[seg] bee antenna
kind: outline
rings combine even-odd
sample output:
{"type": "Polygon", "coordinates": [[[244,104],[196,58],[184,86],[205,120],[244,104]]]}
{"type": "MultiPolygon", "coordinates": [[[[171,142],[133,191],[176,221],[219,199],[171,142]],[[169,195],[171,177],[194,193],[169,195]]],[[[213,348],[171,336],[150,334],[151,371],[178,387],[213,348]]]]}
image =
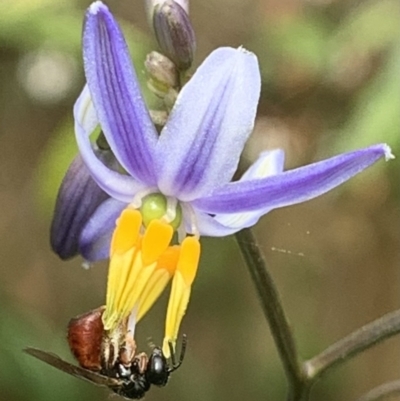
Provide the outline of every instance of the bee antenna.
{"type": "Polygon", "coordinates": [[[149,348],[153,349],[157,347],[154,342],[152,338],[153,337],[148,337],[147,341],[149,348]]]}
{"type": "Polygon", "coordinates": [[[186,350],[187,344],[187,335],[185,334],[183,334],[182,339],[182,343],[180,356],[179,361],[179,366],[183,362],[186,350]]]}

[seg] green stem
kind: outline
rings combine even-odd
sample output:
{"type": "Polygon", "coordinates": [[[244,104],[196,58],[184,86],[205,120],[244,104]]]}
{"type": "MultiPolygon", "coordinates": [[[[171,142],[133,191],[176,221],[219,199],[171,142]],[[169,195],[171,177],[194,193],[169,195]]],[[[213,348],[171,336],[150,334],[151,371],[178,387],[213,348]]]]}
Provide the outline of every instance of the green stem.
{"type": "Polygon", "coordinates": [[[356,401],[377,401],[388,400],[392,398],[400,395],[400,380],[389,382],[375,388],[364,395],[356,401]]]}
{"type": "Polygon", "coordinates": [[[254,236],[249,228],[242,230],[235,235],[240,249],[250,273],[261,303],[263,311],[268,323],[286,373],[289,384],[289,393],[288,400],[295,401],[306,400],[306,398],[298,398],[298,395],[304,391],[300,390],[304,387],[304,376],[299,362],[298,355],[290,327],[286,318],[279,295],[273,280],[267,269],[265,261],[254,236]]]}
{"type": "Polygon", "coordinates": [[[399,333],[400,333],[400,310],[398,310],[387,314],[380,318],[362,327],[331,346],[315,357],[309,360],[304,363],[304,370],[307,376],[308,380],[314,381],[329,369],[342,363],[365,350],[399,333]]]}

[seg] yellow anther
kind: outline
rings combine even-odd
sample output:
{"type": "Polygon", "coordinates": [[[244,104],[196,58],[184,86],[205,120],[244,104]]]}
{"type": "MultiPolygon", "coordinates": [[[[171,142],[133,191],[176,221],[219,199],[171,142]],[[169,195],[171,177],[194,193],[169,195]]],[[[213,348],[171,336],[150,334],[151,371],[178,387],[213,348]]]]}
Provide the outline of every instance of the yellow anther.
{"type": "Polygon", "coordinates": [[[189,301],[191,291],[191,287],[186,285],[185,281],[181,273],[177,271],[174,276],[172,283],[171,291],[168,305],[166,321],[165,332],[163,347],[163,351],[167,359],[170,355],[168,343],[172,342],[174,348],[178,334],[180,325],[187,308],[189,301]]]}
{"type": "Polygon", "coordinates": [[[121,214],[116,223],[116,228],[114,232],[111,244],[110,253],[110,257],[116,252],[120,253],[124,253],[135,245],[138,238],[139,233],[142,222],[142,217],[139,211],[132,209],[126,208],[121,214]]]}
{"type": "Polygon", "coordinates": [[[180,251],[181,247],[177,245],[173,245],[175,246],[170,246],[160,257],[158,260],[157,265],[157,269],[163,269],[168,271],[168,273],[172,276],[176,270],[180,254],[180,251]]]}
{"type": "Polygon", "coordinates": [[[132,275],[133,262],[136,259],[141,240],[139,233],[142,222],[142,218],[140,212],[130,208],[123,210],[117,221],[110,248],[110,262],[107,285],[106,308],[102,318],[105,329],[110,330],[116,327],[124,312],[121,308],[121,303],[126,292],[126,283],[132,275]]]}
{"type": "Polygon", "coordinates": [[[134,262],[133,267],[131,273],[127,278],[124,290],[119,300],[118,309],[123,317],[127,317],[141,299],[143,292],[152,276],[156,268],[156,264],[154,263],[150,265],[143,266],[140,254],[138,254],[134,262]]]}
{"type": "Polygon", "coordinates": [[[171,275],[165,270],[161,269],[162,270],[156,269],[150,278],[142,294],[141,294],[137,317],[137,323],[141,320],[154,304],[157,300],[171,279],[171,275]]]}
{"type": "Polygon", "coordinates": [[[195,237],[186,237],[183,241],[181,246],[181,250],[177,267],[177,271],[181,272],[183,278],[187,286],[191,285],[196,275],[200,256],[200,244],[199,240],[195,237]]]}
{"type": "Polygon", "coordinates": [[[137,321],[141,319],[153,305],[167,285],[175,271],[179,257],[180,250],[180,246],[171,246],[158,258],[157,266],[153,274],[148,281],[141,295],[140,300],[137,321]]]}
{"type": "Polygon", "coordinates": [[[173,229],[171,225],[160,220],[154,220],[150,222],[150,223],[144,235],[142,245],[142,256],[144,265],[152,264],[158,260],[161,255],[165,252],[169,245],[172,239],[173,233],[173,229]]]}
{"type": "Polygon", "coordinates": [[[197,272],[200,253],[200,244],[197,237],[188,237],[184,239],[181,246],[170,246],[174,232],[174,228],[164,220],[154,219],[149,223],[143,235],[139,234],[142,224],[142,217],[139,211],[131,209],[125,209],[118,220],[114,233],[110,250],[110,262],[107,291],[106,309],[103,315],[103,322],[106,330],[115,330],[123,319],[127,318],[134,310],[136,322],[145,315],[159,297],[172,277],[173,279],[167,313],[164,352],[169,356],[168,341],[175,343],[181,322],[188,304],[191,290],[191,286],[197,272]]]}
{"type": "Polygon", "coordinates": [[[137,249],[133,248],[123,253],[116,252],[111,258],[110,261],[107,286],[106,309],[102,317],[103,323],[106,330],[110,330],[115,327],[121,314],[119,307],[120,300],[123,295],[124,288],[129,277],[132,273],[132,265],[134,260],[136,259],[137,249]]]}
{"type": "Polygon", "coordinates": [[[176,270],[172,283],[170,296],[168,305],[166,321],[165,334],[163,346],[163,351],[167,358],[170,353],[168,343],[171,341],[174,347],[175,345],[182,319],[186,311],[190,296],[192,284],[196,275],[200,256],[200,241],[195,237],[186,237],[182,243],[176,270]]]}

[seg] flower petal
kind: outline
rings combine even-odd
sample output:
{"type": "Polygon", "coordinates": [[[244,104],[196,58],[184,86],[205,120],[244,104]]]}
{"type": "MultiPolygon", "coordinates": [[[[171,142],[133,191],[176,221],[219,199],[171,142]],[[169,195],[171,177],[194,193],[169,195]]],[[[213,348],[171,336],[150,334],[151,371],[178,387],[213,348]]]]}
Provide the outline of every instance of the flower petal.
{"type": "Polygon", "coordinates": [[[153,168],[153,155],[158,136],[142,96],[136,74],[133,68],[127,46],[120,28],[106,6],[101,1],[97,1],[89,7],[86,17],[83,36],[83,46],[85,73],[99,121],[106,138],[111,148],[124,169],[129,172],[132,177],[141,182],[150,185],[155,185],[155,177],[153,168]]]}
{"type": "Polygon", "coordinates": [[[101,204],[94,213],[84,228],[79,239],[79,251],[86,260],[90,261],[94,261],[108,258],[110,249],[111,238],[116,225],[116,220],[126,206],[126,203],[121,202],[111,198],[101,204]]]}
{"type": "Polygon", "coordinates": [[[230,213],[267,210],[292,205],[309,200],[325,193],[346,181],[362,171],[383,157],[388,159],[393,157],[389,146],[385,144],[380,144],[363,149],[347,153],[322,161],[266,178],[237,182],[233,182],[218,190],[211,196],[197,200],[192,203],[194,207],[211,214],[222,213],[230,213]]]}
{"type": "MultiPolygon", "coordinates": [[[[258,211],[243,213],[220,214],[212,215],[193,209],[195,215],[196,227],[201,236],[220,237],[230,235],[235,233],[243,228],[253,226],[263,214],[267,213],[269,210],[258,211]]],[[[262,178],[282,173],[284,166],[284,154],[283,150],[277,149],[276,150],[266,151],[260,154],[259,158],[255,161],[243,175],[239,181],[251,180],[257,178],[262,178]]],[[[191,229],[193,219],[188,211],[184,215],[186,232],[192,234],[191,229]]],[[[184,206],[184,211],[187,211],[184,206]]]]}
{"type": "MultiPolygon", "coordinates": [[[[230,235],[235,233],[244,227],[230,227],[225,225],[219,222],[215,217],[203,212],[197,211],[196,210],[197,227],[196,227],[198,231],[201,236],[222,237],[230,235]]],[[[186,224],[187,232],[190,233],[190,224],[186,224]]]]}
{"type": "MultiPolygon", "coordinates": [[[[74,256],[78,253],[78,246],[80,233],[90,217],[100,204],[109,197],[96,183],[92,178],[80,155],[78,155],[71,164],[63,180],[58,193],[55,209],[51,226],[50,240],[53,251],[59,255],[61,259],[68,259],[74,256]]],[[[97,153],[101,159],[109,152],[104,152],[98,151],[97,153]]]]}
{"type": "MultiPolygon", "coordinates": [[[[284,152],[280,149],[270,151],[266,151],[260,154],[259,158],[255,161],[243,175],[240,180],[242,182],[248,180],[263,178],[283,173],[284,165],[284,152]]],[[[218,214],[214,216],[215,221],[222,224],[227,227],[236,228],[235,232],[243,228],[250,227],[257,223],[258,219],[272,209],[268,208],[266,209],[244,213],[218,214]]]]}
{"type": "Polygon", "coordinates": [[[206,59],[180,93],[168,121],[161,134],[157,147],[157,171],[159,187],[164,194],[174,196],[184,201],[189,201],[211,193],[215,189],[230,181],[237,167],[240,155],[253,127],[260,91],[260,77],[257,60],[255,55],[243,49],[221,48],[215,51],[206,59]]]}
{"type": "Polygon", "coordinates": [[[74,106],[75,128],[76,139],[80,153],[93,178],[102,189],[111,196],[116,199],[127,202],[131,201],[136,193],[144,188],[143,184],[136,181],[131,177],[116,172],[105,166],[96,156],[92,147],[89,137],[98,124],[96,113],[93,105],[88,87],[86,85],[74,106]]]}
{"type": "Polygon", "coordinates": [[[284,169],[285,155],[283,149],[275,149],[262,152],[257,159],[247,170],[243,175],[240,180],[241,181],[250,180],[260,178],[264,178],[270,176],[276,175],[282,173],[284,169]]]}

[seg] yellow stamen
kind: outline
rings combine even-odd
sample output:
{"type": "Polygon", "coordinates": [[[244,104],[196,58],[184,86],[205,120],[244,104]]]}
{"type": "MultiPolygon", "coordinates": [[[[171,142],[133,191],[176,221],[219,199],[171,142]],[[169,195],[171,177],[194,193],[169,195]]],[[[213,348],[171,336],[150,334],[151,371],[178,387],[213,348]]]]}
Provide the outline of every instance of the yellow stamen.
{"type": "Polygon", "coordinates": [[[186,284],[186,285],[190,286],[192,283],[196,275],[200,256],[200,243],[197,237],[186,237],[182,243],[180,256],[177,267],[177,270],[181,272],[186,284]]]}
{"type": "Polygon", "coordinates": [[[139,321],[148,311],[159,297],[162,292],[175,272],[178,261],[180,250],[180,246],[173,246],[168,248],[158,260],[157,267],[153,274],[148,281],[141,295],[140,300],[139,308],[137,316],[137,321],[139,321]]]}
{"type": "Polygon", "coordinates": [[[157,268],[159,269],[163,269],[167,270],[170,275],[172,276],[176,270],[180,255],[181,247],[181,246],[176,245],[168,248],[160,257],[157,264],[157,268]]]}
{"type": "Polygon", "coordinates": [[[139,211],[127,208],[123,211],[118,219],[116,223],[116,228],[114,232],[111,244],[110,253],[111,257],[115,252],[124,253],[135,245],[138,237],[140,228],[142,223],[142,217],[139,211]]]}
{"type": "Polygon", "coordinates": [[[102,317],[103,323],[106,330],[109,330],[115,327],[120,316],[120,312],[118,306],[120,297],[131,270],[132,261],[137,250],[136,248],[133,248],[123,254],[116,253],[111,259],[110,262],[107,286],[106,309],[102,317]]]}
{"type": "Polygon", "coordinates": [[[110,330],[115,328],[122,316],[122,312],[120,308],[121,299],[124,295],[127,281],[132,275],[133,261],[137,259],[136,255],[140,245],[140,238],[139,233],[142,222],[142,218],[139,211],[127,208],[121,214],[116,223],[116,226],[111,243],[110,252],[110,262],[107,287],[106,305],[106,309],[102,317],[103,323],[106,330],[110,330]]]}
{"type": "Polygon", "coordinates": [[[142,238],[139,233],[142,222],[142,217],[139,211],[131,209],[125,209],[121,214],[114,233],[110,250],[110,263],[107,292],[106,309],[103,315],[103,323],[106,330],[114,330],[120,321],[128,316],[136,306],[140,317],[151,307],[167,284],[175,269],[177,264],[179,249],[173,251],[168,249],[173,235],[173,228],[165,222],[160,220],[154,220],[150,222],[142,238]],[[156,269],[161,270],[154,275],[156,269]]]}
{"type": "Polygon", "coordinates": [[[117,278],[117,285],[114,286],[113,297],[113,302],[107,303],[106,307],[106,311],[103,316],[103,322],[105,329],[109,330],[115,328],[119,321],[129,315],[142,297],[142,294],[157,267],[156,263],[144,266],[142,260],[142,253],[140,249],[136,249],[135,253],[128,252],[123,256],[128,256],[125,260],[117,254],[111,259],[110,266],[110,271],[116,265],[123,275],[117,278]]]}
{"type": "Polygon", "coordinates": [[[169,224],[164,222],[160,220],[154,220],[150,222],[150,223],[144,235],[142,247],[142,256],[144,265],[147,265],[156,262],[159,258],[167,249],[172,239],[173,233],[173,228],[169,224]]]}
{"type": "Polygon", "coordinates": [[[148,281],[156,268],[156,263],[147,266],[143,266],[142,259],[139,251],[133,261],[132,267],[130,271],[128,276],[125,281],[125,285],[120,295],[119,301],[117,307],[123,317],[128,316],[140,298],[145,287],[148,281]]]}
{"type": "Polygon", "coordinates": [[[200,245],[199,240],[195,237],[186,237],[182,244],[176,271],[172,283],[171,291],[168,305],[165,332],[165,336],[163,346],[163,351],[167,358],[171,355],[168,344],[170,341],[175,346],[181,322],[186,310],[190,297],[191,287],[197,271],[200,254],[200,245]]]}
{"type": "Polygon", "coordinates": [[[163,345],[163,352],[167,358],[170,357],[169,341],[173,344],[173,348],[175,349],[176,340],[178,335],[180,324],[185,313],[190,297],[191,287],[186,286],[185,282],[180,272],[176,272],[173,279],[167,313],[165,335],[163,345]]]}
{"type": "Polygon", "coordinates": [[[137,322],[139,322],[146,314],[154,304],[161,294],[169,282],[172,276],[170,276],[166,270],[160,270],[156,269],[148,282],[144,291],[141,298],[137,315],[137,322]]]}

